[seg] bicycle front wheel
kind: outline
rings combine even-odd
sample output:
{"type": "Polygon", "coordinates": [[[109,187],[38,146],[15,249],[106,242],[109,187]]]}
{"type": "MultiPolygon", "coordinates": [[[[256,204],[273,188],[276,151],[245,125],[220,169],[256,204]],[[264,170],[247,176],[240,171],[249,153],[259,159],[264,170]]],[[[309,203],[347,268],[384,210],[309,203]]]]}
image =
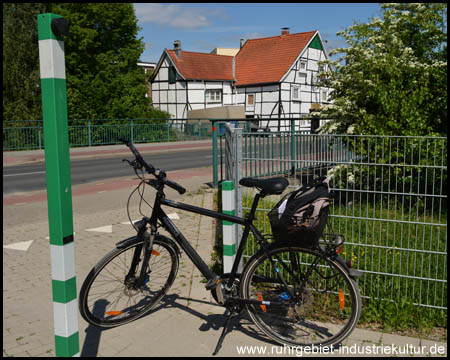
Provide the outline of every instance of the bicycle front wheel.
{"type": "Polygon", "coordinates": [[[323,256],[320,252],[295,246],[285,245],[280,245],[273,248],[267,254],[260,252],[251,258],[245,268],[241,278],[240,295],[244,299],[263,301],[268,305],[247,305],[247,309],[251,318],[261,331],[273,340],[281,344],[289,346],[329,346],[338,344],[349,335],[356,326],[360,316],[362,302],[358,286],[340,263],[333,259],[323,256]],[[277,273],[281,274],[284,282],[280,278],[277,273]]]}
{"type": "Polygon", "coordinates": [[[152,254],[147,265],[145,282],[142,287],[137,285],[137,279],[140,273],[144,254],[143,248],[143,241],[137,238],[131,239],[126,246],[112,250],[91,270],[84,282],[80,291],[79,309],[82,316],[86,321],[94,325],[107,328],[125,324],[146,314],[158,303],[170,288],[177,274],[179,263],[178,253],[173,243],[168,239],[157,235],[154,240],[152,254]],[[130,274],[130,270],[133,260],[137,265],[134,272],[130,274]]]}

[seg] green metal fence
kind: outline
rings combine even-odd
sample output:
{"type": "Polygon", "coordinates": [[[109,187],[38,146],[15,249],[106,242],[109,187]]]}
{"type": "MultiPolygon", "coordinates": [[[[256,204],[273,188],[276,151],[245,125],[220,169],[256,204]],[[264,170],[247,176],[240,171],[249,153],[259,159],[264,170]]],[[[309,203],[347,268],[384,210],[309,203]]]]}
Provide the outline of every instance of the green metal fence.
{"type": "MultiPolygon", "coordinates": [[[[69,143],[71,147],[119,144],[118,138],[122,137],[129,139],[135,143],[165,142],[172,141],[200,140],[211,138],[212,134],[210,121],[190,120],[188,122],[175,119],[166,120],[150,119],[89,119],[85,120],[69,120],[69,143]]],[[[36,121],[5,121],[3,129],[3,151],[44,149],[43,123],[40,119],[36,121]]]]}
{"type": "MultiPolygon", "coordinates": [[[[346,240],[341,254],[348,260],[352,259],[354,266],[365,274],[358,280],[362,296],[366,298],[382,299],[398,303],[402,301],[419,306],[447,310],[447,139],[443,137],[293,134],[285,133],[274,133],[269,136],[245,133],[241,134],[241,149],[231,156],[240,169],[240,175],[232,179],[237,185],[241,177],[254,177],[285,176],[290,182],[289,191],[309,182],[316,176],[331,176],[330,186],[334,194],[326,231],[343,235],[346,240]]],[[[271,234],[270,224],[266,215],[279,200],[279,196],[269,196],[258,204],[256,225],[263,234],[271,234]]],[[[255,193],[253,189],[242,188],[242,201],[237,203],[236,211],[244,213],[249,210],[255,193]]],[[[251,237],[243,258],[249,258],[257,249],[251,237]]]]}

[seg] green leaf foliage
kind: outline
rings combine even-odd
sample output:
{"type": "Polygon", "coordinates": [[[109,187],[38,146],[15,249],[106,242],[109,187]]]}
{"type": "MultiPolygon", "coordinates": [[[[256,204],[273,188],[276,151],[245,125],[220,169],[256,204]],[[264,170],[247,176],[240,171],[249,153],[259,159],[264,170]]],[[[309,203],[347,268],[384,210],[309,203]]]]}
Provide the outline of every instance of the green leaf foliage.
{"type": "Polygon", "coordinates": [[[145,118],[155,117],[168,118],[169,114],[152,109],[150,99],[146,98],[146,76],[143,69],[138,67],[137,63],[144,49],[142,38],[137,38],[139,28],[132,4],[110,3],[69,3],[47,4],[3,3],[3,120],[31,120],[42,119],[37,28],[37,14],[51,12],[64,16],[70,25],[69,34],[64,38],[67,87],[68,119],[145,118]]]}
{"type": "Polygon", "coordinates": [[[396,4],[381,4],[382,18],[374,17],[367,23],[357,23],[337,34],[345,38],[349,47],[335,49],[330,53],[340,55],[338,61],[328,61],[334,70],[325,81],[326,85],[335,90],[330,94],[334,103],[321,109],[318,115],[332,119],[321,131],[326,132],[379,135],[442,135],[447,133],[447,33],[446,22],[447,4],[431,3],[400,3],[396,4]]]}
{"type": "Polygon", "coordinates": [[[37,20],[37,14],[50,12],[51,4],[35,3],[2,3],[3,15],[3,120],[42,119],[40,79],[39,70],[38,33],[37,20]]]}
{"type": "MultiPolygon", "coordinates": [[[[347,166],[342,169],[344,176],[351,166],[353,181],[356,188],[376,187],[370,190],[398,192],[415,190],[420,194],[446,194],[447,182],[447,171],[443,169],[447,162],[446,139],[438,138],[434,141],[418,137],[429,136],[447,136],[447,3],[396,3],[392,4],[381,4],[381,18],[375,17],[364,23],[357,23],[337,34],[345,37],[348,47],[335,49],[331,53],[341,56],[335,61],[327,61],[333,70],[323,81],[323,85],[333,88],[331,95],[333,103],[320,109],[316,114],[330,121],[320,129],[320,133],[333,133],[357,135],[380,135],[364,142],[362,138],[350,136],[345,140],[351,152],[360,153],[360,161],[371,165],[362,164],[347,166]],[[375,184],[369,179],[379,179],[381,169],[392,169],[375,184]],[[417,138],[388,138],[388,136],[417,136],[417,138]],[[401,178],[402,189],[397,187],[401,178]],[[437,167],[428,171],[427,166],[437,167]],[[382,168],[374,164],[386,164],[382,168]]],[[[409,205],[422,209],[420,199],[415,198],[409,205]]],[[[440,207],[440,203],[435,202],[434,206],[440,207]]]]}
{"type": "Polygon", "coordinates": [[[68,111],[70,119],[97,118],[125,118],[150,117],[150,102],[145,96],[146,91],[144,71],[136,65],[144,49],[144,42],[136,37],[139,29],[132,4],[106,3],[64,3],[55,7],[54,11],[67,19],[70,25],[70,30],[65,39],[66,69],[67,73],[68,103],[68,111]]]}

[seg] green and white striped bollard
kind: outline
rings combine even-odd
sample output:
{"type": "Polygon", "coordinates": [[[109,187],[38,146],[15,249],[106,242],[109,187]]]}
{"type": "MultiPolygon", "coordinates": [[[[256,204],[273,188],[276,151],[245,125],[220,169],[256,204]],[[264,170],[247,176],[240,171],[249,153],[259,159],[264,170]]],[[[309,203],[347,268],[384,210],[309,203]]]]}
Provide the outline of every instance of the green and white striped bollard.
{"type": "MultiPolygon", "coordinates": [[[[232,267],[235,257],[236,252],[235,229],[235,224],[231,222],[223,220],[223,259],[224,273],[228,273],[231,272],[232,267]]],[[[234,181],[222,181],[222,213],[230,215],[235,215],[234,186],[234,181]]]]}
{"type": "Polygon", "coordinates": [[[47,13],[38,15],[38,30],[40,69],[42,97],[42,106],[44,125],[45,155],[50,244],[52,284],[55,345],[55,355],[60,357],[79,356],[78,312],[75,270],[75,253],[73,232],[72,200],[69,151],[65,65],[63,36],[67,34],[68,28],[67,22],[59,15],[47,13]]]}

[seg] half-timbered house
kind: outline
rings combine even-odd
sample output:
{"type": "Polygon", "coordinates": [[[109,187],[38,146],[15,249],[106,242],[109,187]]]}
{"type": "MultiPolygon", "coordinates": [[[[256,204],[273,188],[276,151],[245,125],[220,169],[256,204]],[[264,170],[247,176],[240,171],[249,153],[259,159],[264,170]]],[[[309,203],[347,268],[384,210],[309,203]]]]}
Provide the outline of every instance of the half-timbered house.
{"type": "MultiPolygon", "coordinates": [[[[314,31],[292,34],[284,27],[281,35],[256,39],[250,39],[243,43],[238,53],[234,56],[221,55],[184,51],[179,41],[175,41],[173,50],[164,50],[151,79],[153,106],[168,112],[176,119],[187,119],[189,110],[203,109],[231,105],[243,106],[247,118],[259,119],[259,126],[268,126],[275,130],[283,129],[291,124],[289,120],[278,121],[273,118],[298,118],[328,101],[330,89],[317,86],[317,75],[321,70],[319,62],[328,58],[319,31],[314,31]]],[[[302,127],[310,128],[309,122],[299,120],[302,127]]]]}

